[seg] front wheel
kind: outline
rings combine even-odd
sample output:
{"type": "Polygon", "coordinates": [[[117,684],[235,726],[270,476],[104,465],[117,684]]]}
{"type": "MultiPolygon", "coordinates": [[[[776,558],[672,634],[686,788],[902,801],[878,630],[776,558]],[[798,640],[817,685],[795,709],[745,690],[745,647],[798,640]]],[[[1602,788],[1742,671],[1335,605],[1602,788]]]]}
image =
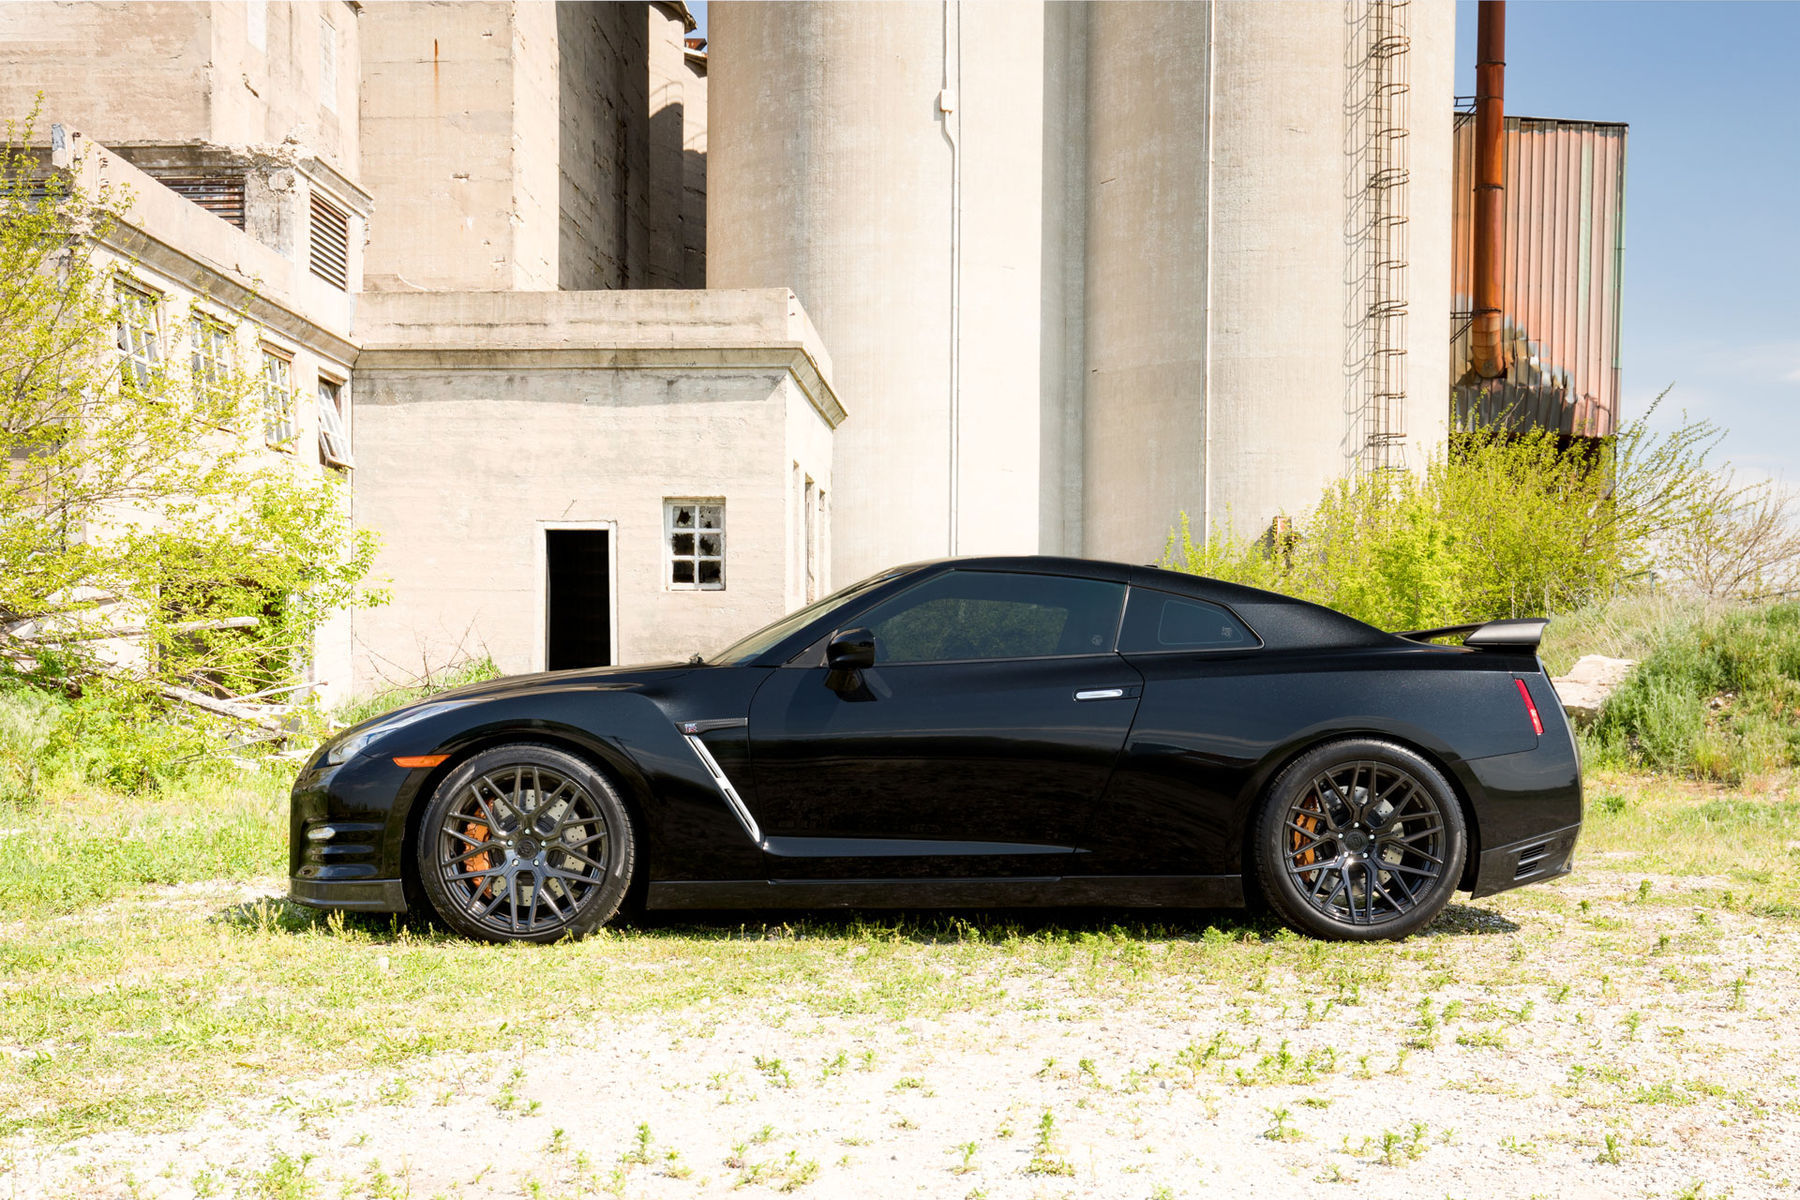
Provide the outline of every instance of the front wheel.
{"type": "Polygon", "coordinates": [[[1254,832],[1253,857],[1263,893],[1286,923],[1303,933],[1336,940],[1403,939],[1430,923],[1448,903],[1460,880],[1467,847],[1465,821],[1454,793],[1442,774],[1415,751],[1378,739],[1351,739],[1320,746],[1302,755],[1282,772],[1265,797],[1254,832]]]}
{"type": "Polygon", "coordinates": [[[494,941],[551,942],[592,932],[616,913],[630,883],[634,862],[634,839],[628,815],[612,783],[582,759],[548,745],[520,743],[487,749],[457,766],[436,789],[421,820],[416,850],[420,880],[434,910],[452,930],[465,936],[494,941]]]}

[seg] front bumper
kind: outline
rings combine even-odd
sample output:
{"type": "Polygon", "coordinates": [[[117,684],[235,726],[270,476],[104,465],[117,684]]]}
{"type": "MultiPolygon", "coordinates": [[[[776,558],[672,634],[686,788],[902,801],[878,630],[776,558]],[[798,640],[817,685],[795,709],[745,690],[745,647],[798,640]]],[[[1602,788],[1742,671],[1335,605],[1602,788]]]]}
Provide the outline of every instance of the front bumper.
{"type": "Polygon", "coordinates": [[[365,912],[405,912],[408,908],[405,892],[406,813],[430,771],[397,767],[388,757],[361,757],[339,766],[311,762],[297,779],[290,797],[289,897],[296,902],[317,907],[365,912]]]}
{"type": "Polygon", "coordinates": [[[407,910],[403,882],[399,880],[323,880],[314,878],[291,878],[289,896],[294,902],[314,907],[362,912],[399,913],[407,910]]]}

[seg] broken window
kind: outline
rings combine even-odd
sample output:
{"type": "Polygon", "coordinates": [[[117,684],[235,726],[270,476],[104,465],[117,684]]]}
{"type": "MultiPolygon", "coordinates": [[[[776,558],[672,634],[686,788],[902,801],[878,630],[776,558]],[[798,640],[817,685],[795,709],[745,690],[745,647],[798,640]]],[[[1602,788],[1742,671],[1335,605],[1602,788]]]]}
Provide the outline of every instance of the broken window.
{"type": "Polygon", "coordinates": [[[233,332],[230,327],[212,318],[199,313],[190,315],[191,369],[195,389],[204,396],[215,401],[228,397],[229,377],[234,365],[232,347],[233,332]]]}
{"type": "Polygon", "coordinates": [[[114,284],[117,307],[117,346],[122,356],[121,379],[124,386],[136,390],[147,389],[160,365],[161,351],[159,320],[159,299],[155,294],[121,281],[114,284]]]}
{"type": "Polygon", "coordinates": [[[295,412],[295,399],[292,384],[292,363],[289,357],[266,346],[263,351],[262,402],[264,431],[267,444],[277,448],[290,449],[298,434],[295,412]]]}
{"type": "Polygon", "coordinates": [[[725,587],[724,570],[725,507],[723,500],[688,500],[672,499],[665,501],[665,524],[668,568],[667,587],[676,590],[721,590],[725,587]]]}
{"type": "Polygon", "coordinates": [[[354,465],[351,456],[344,387],[342,383],[321,376],[318,380],[319,444],[321,462],[329,466],[349,469],[354,465]]]}

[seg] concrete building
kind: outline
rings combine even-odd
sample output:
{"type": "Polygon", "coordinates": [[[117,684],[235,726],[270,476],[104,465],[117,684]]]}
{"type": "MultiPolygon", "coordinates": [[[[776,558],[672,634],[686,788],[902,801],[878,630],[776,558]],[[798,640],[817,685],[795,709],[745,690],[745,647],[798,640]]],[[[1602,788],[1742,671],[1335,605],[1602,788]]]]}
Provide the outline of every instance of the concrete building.
{"type": "Polygon", "coordinates": [[[36,95],[168,190],[134,222],[148,240],[179,203],[289,264],[295,310],[333,332],[356,411],[353,486],[359,519],[385,539],[375,575],[391,582],[393,603],[348,618],[346,689],[362,690],[487,652],[506,670],[663,657],[714,644],[873,569],[946,553],[1047,552],[1152,561],[1178,517],[1254,536],[1345,472],[1410,467],[1444,435],[1449,345],[1452,7],[1447,0],[1204,0],[1198,3],[717,3],[706,46],[680,3],[158,3],[0,5],[0,102],[22,114],[36,95]]]}
{"type": "Polygon", "coordinates": [[[1444,436],[1454,13],[1450,3],[1216,1],[1203,3],[1051,4],[721,4],[711,11],[710,286],[792,286],[819,326],[855,416],[838,438],[839,477],[867,483],[839,490],[837,560],[847,576],[938,553],[1053,552],[1151,561],[1180,513],[1250,535],[1315,501],[1322,483],[1347,471],[1406,465],[1444,436]]]}

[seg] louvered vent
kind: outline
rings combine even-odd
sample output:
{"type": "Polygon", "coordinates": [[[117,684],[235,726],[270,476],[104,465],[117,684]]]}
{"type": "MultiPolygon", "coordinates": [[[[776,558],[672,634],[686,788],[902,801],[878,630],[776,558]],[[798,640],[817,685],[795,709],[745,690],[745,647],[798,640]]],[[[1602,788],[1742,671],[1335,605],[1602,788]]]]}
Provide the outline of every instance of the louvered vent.
{"type": "Polygon", "coordinates": [[[166,187],[240,229],[245,228],[245,181],[242,175],[212,176],[159,176],[158,181],[166,187]]]}
{"type": "Polygon", "coordinates": [[[348,215],[314,194],[311,199],[310,267],[313,274],[342,290],[348,290],[348,258],[349,240],[348,215]]]}

